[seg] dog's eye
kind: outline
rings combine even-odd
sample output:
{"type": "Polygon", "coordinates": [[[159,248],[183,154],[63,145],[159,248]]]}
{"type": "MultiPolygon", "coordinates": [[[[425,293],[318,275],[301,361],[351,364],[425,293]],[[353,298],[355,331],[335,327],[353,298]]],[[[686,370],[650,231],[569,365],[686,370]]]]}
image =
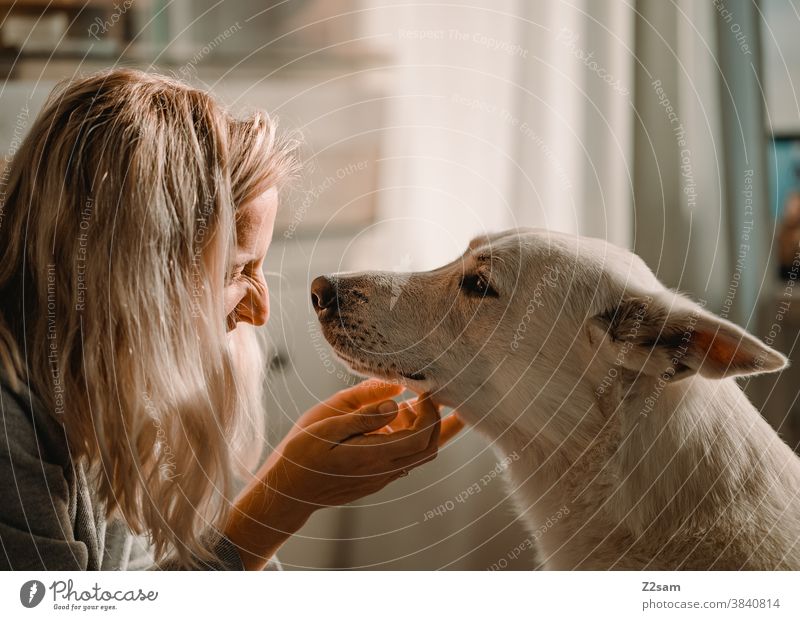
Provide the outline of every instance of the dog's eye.
{"type": "Polygon", "coordinates": [[[460,285],[461,289],[468,295],[479,297],[499,297],[499,295],[495,289],[490,285],[485,277],[481,275],[475,274],[473,275],[466,275],[462,277],[460,285]]]}

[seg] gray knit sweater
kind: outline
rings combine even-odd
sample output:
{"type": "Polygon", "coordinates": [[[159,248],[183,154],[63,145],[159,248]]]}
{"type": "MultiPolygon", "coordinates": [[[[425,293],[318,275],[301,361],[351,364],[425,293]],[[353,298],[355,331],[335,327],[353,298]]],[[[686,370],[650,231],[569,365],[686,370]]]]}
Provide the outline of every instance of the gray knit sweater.
{"type": "MultiPolygon", "coordinates": [[[[122,570],[145,569],[179,570],[185,568],[174,558],[156,564],[144,537],[135,537],[122,519],[106,521],[101,505],[95,498],[82,465],[71,462],[63,427],[43,407],[38,399],[26,388],[14,393],[0,375],[0,570],[122,570]]],[[[215,530],[210,530],[203,539],[221,560],[203,566],[209,570],[243,570],[242,562],[235,546],[215,530]]],[[[269,568],[279,568],[274,561],[269,568]]]]}

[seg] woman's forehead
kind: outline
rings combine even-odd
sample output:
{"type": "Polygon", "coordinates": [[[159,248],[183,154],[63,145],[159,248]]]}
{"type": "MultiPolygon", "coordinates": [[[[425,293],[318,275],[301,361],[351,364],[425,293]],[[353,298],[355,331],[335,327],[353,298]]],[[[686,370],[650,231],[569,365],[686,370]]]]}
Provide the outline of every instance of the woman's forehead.
{"type": "Polygon", "coordinates": [[[277,193],[274,189],[270,189],[237,209],[236,220],[237,245],[240,251],[257,255],[261,250],[266,251],[271,235],[277,208],[277,193]]]}

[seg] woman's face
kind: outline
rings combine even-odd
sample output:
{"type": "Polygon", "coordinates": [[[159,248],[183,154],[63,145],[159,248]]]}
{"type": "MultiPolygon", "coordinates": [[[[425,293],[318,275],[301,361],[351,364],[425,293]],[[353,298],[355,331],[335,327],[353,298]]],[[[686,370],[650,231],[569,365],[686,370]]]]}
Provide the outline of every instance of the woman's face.
{"type": "Polygon", "coordinates": [[[234,329],[239,321],[259,326],[266,323],[269,313],[268,287],[263,274],[263,263],[271,240],[277,208],[277,191],[272,188],[246,204],[238,208],[236,228],[237,232],[237,245],[235,249],[233,267],[226,280],[224,299],[228,331],[234,329]]]}

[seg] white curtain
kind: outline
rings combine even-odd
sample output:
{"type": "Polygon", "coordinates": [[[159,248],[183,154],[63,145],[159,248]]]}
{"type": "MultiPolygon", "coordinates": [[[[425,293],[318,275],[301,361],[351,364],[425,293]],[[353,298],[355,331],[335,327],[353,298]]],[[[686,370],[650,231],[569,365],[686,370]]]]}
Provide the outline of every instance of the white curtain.
{"type": "MultiPolygon", "coordinates": [[[[665,282],[706,300],[719,311],[729,292],[740,230],[732,230],[730,199],[755,183],[756,207],[766,206],[762,140],[748,146],[751,172],[725,169],[732,149],[743,148],[732,135],[763,123],[763,106],[731,102],[732,74],[752,72],[748,89],[757,91],[759,11],[751,0],[710,3],[676,0],[538,2],[505,0],[496,3],[466,2],[456,7],[427,1],[394,7],[391,2],[368,3],[363,18],[368,32],[384,43],[392,55],[386,83],[388,94],[377,242],[385,266],[429,267],[454,257],[473,234],[514,226],[535,226],[603,238],[638,251],[665,282]],[[730,40],[740,57],[719,59],[718,43],[730,40]],[[723,125],[725,106],[732,107],[738,127],[726,135],[723,125]],[[409,259],[408,247],[394,247],[385,240],[407,240],[415,245],[409,259]]],[[[760,230],[748,256],[753,271],[763,271],[771,231],[760,230]]],[[[749,314],[758,292],[749,291],[727,305],[735,319],[749,314]]],[[[363,255],[374,263],[373,245],[363,255]]]]}
{"type": "Polygon", "coordinates": [[[458,254],[474,234],[516,226],[535,226],[607,238],[620,245],[630,245],[632,237],[631,196],[632,190],[633,10],[624,3],[579,2],[575,3],[504,0],[495,3],[465,2],[456,7],[427,1],[398,7],[387,1],[364,12],[366,31],[377,35],[392,55],[386,86],[389,93],[380,203],[382,225],[364,255],[375,261],[373,247],[380,247],[387,267],[409,263],[407,248],[388,248],[385,239],[412,239],[411,268],[433,266],[458,254]]]}

